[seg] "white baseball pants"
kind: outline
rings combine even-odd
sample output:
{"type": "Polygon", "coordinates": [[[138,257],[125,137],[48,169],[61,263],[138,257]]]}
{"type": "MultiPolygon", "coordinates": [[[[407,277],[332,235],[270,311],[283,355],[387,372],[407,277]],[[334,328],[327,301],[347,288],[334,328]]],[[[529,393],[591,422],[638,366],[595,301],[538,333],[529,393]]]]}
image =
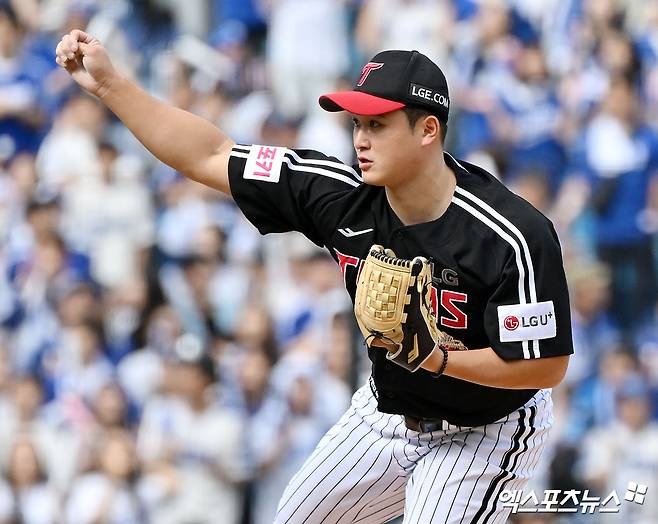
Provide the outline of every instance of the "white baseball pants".
{"type": "Polygon", "coordinates": [[[279,503],[275,524],[323,524],[352,523],[367,524],[384,523],[404,513],[404,524],[504,523],[510,511],[497,499],[503,490],[521,490],[527,484],[540,458],[553,421],[550,390],[541,390],[521,408],[493,423],[477,427],[458,427],[444,422],[442,431],[421,433],[405,428],[403,416],[381,413],[369,386],[365,385],[354,394],[350,408],[320,442],[313,453],[289,483],[279,503]]]}

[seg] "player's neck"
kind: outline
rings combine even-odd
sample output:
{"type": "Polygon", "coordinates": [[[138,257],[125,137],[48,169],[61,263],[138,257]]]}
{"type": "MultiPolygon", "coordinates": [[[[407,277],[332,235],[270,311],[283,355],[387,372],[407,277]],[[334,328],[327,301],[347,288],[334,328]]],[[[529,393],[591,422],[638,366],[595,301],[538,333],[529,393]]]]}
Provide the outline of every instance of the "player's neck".
{"type": "Polygon", "coordinates": [[[389,204],[403,224],[410,225],[433,221],[442,216],[450,205],[456,184],[456,177],[451,168],[447,166],[441,155],[439,165],[434,164],[425,171],[417,174],[400,186],[392,187],[386,187],[386,193],[389,204]]]}

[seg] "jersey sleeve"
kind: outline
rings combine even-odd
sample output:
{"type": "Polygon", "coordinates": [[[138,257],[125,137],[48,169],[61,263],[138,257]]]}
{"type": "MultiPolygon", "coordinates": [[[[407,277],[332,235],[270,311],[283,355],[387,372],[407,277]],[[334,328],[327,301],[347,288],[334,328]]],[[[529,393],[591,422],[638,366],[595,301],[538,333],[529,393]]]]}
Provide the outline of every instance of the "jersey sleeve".
{"type": "Polygon", "coordinates": [[[357,172],[337,159],[312,150],[296,150],[283,147],[256,145],[235,145],[232,151],[229,162],[229,180],[232,196],[244,214],[262,234],[277,232],[298,231],[320,246],[325,245],[326,239],[340,219],[344,210],[341,206],[349,192],[360,185],[361,179],[357,172]]]}
{"type": "Polygon", "coordinates": [[[546,218],[544,223],[531,234],[524,234],[516,228],[509,237],[509,253],[504,261],[499,281],[485,306],[484,325],[491,346],[500,357],[507,360],[528,359],[567,355],[573,353],[569,299],[560,246],[555,230],[546,218]]]}

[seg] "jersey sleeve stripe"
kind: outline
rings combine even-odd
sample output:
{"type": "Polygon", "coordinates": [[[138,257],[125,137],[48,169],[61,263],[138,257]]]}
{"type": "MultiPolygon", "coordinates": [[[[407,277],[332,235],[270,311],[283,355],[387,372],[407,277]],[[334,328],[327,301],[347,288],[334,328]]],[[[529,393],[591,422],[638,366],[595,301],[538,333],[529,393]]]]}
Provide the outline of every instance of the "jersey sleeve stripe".
{"type": "Polygon", "coordinates": [[[498,212],[488,204],[471,193],[457,186],[455,191],[477,204],[483,209],[487,211],[496,218],[503,224],[518,238],[521,243],[528,270],[530,298],[530,302],[537,302],[536,288],[534,274],[534,269],[528,245],[523,235],[517,227],[505,217],[498,212]]]}
{"type": "MultiPolygon", "coordinates": [[[[534,273],[534,269],[529,249],[526,241],[523,235],[520,231],[513,223],[484,201],[468,191],[458,186],[454,190],[464,197],[467,198],[489,213],[513,232],[520,241],[523,247],[524,255],[528,268],[528,272],[530,283],[529,287],[531,302],[536,302],[537,300],[534,273]]],[[[453,156],[447,153],[454,161],[457,165],[466,170],[453,156]]]]}
{"type": "Polygon", "coordinates": [[[299,156],[294,150],[288,149],[286,155],[289,155],[297,164],[321,166],[325,166],[344,171],[352,175],[357,181],[362,182],[363,180],[353,168],[340,162],[328,160],[314,159],[306,159],[299,156]]]}
{"type": "Polygon", "coordinates": [[[251,149],[251,146],[247,145],[235,144],[232,149],[232,155],[234,151],[235,152],[249,153],[251,149]]]}
{"type": "MultiPolygon", "coordinates": [[[[311,166],[300,166],[293,164],[290,158],[284,155],[283,161],[287,164],[289,169],[293,171],[316,174],[341,181],[354,187],[357,187],[361,184],[345,175],[342,175],[330,170],[311,166]]],[[[234,146],[231,156],[238,158],[247,159],[250,154],[237,149],[234,146]]]]}
{"type": "MultiPolygon", "coordinates": [[[[359,182],[363,182],[362,177],[352,167],[337,161],[317,159],[311,159],[303,158],[295,151],[291,149],[287,149],[285,155],[289,157],[296,165],[305,165],[314,166],[320,168],[331,168],[340,171],[346,172],[359,182]]],[[[236,144],[233,148],[233,153],[250,153],[251,149],[251,145],[242,145],[236,144]]]]}
{"type": "MultiPolygon", "coordinates": [[[[510,221],[487,203],[461,187],[457,186],[455,192],[475,203],[483,210],[489,213],[493,218],[497,220],[509,230],[520,242],[523,249],[524,260],[527,266],[529,296],[529,303],[537,303],[537,296],[535,279],[533,262],[527,242],[525,238],[518,228],[510,221]]],[[[539,340],[531,340],[534,357],[538,358],[540,353],[539,344],[539,340]]]]}
{"type": "MultiPolygon", "coordinates": [[[[524,255],[528,270],[528,278],[529,276],[528,286],[530,294],[530,302],[533,303],[537,302],[536,287],[534,273],[534,268],[529,248],[523,235],[514,224],[485,202],[471,193],[457,185],[456,191],[478,205],[489,213],[507,227],[520,240],[523,247],[524,255]]],[[[532,343],[534,356],[538,357],[540,352],[539,345],[539,340],[533,340],[532,343]]],[[[458,166],[467,171],[463,165],[449,153],[446,153],[458,166]]]]}
{"type": "MultiPolygon", "coordinates": [[[[493,230],[502,238],[510,244],[514,251],[516,264],[519,274],[518,288],[519,296],[519,300],[521,304],[527,303],[524,281],[525,277],[525,269],[522,262],[521,251],[518,243],[511,235],[504,231],[501,227],[472,206],[468,203],[454,195],[451,201],[481,221],[493,230]]],[[[522,341],[524,359],[529,359],[530,355],[528,347],[528,341],[522,341]]],[[[535,357],[539,356],[537,351],[535,357]]]]}

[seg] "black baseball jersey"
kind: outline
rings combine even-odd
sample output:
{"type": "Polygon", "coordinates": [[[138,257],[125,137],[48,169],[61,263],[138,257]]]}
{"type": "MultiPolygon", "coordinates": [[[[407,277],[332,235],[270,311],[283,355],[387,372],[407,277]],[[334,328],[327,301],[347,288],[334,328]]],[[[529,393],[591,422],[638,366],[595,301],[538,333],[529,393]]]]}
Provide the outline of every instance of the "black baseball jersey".
{"type": "MultiPolygon", "coordinates": [[[[451,204],[443,215],[434,221],[405,226],[389,206],[384,188],[363,184],[358,169],[315,151],[256,145],[235,145],[229,161],[229,178],[232,195],[244,214],[263,234],[295,230],[301,232],[318,245],[326,247],[342,271],[348,292],[354,301],[358,273],[372,245],[377,244],[393,249],[398,257],[424,256],[433,260],[433,308],[440,328],[472,349],[490,347],[504,360],[529,359],[572,354],[570,310],[559,241],[550,221],[523,199],[512,193],[491,175],[479,167],[456,160],[446,152],[445,160],[456,176],[457,184],[451,204]]],[[[381,411],[426,418],[442,418],[455,425],[474,426],[493,422],[517,409],[533,396],[536,390],[516,390],[488,387],[446,376],[435,378],[422,369],[412,373],[388,360],[384,349],[371,349],[372,372],[381,411]]]]}

